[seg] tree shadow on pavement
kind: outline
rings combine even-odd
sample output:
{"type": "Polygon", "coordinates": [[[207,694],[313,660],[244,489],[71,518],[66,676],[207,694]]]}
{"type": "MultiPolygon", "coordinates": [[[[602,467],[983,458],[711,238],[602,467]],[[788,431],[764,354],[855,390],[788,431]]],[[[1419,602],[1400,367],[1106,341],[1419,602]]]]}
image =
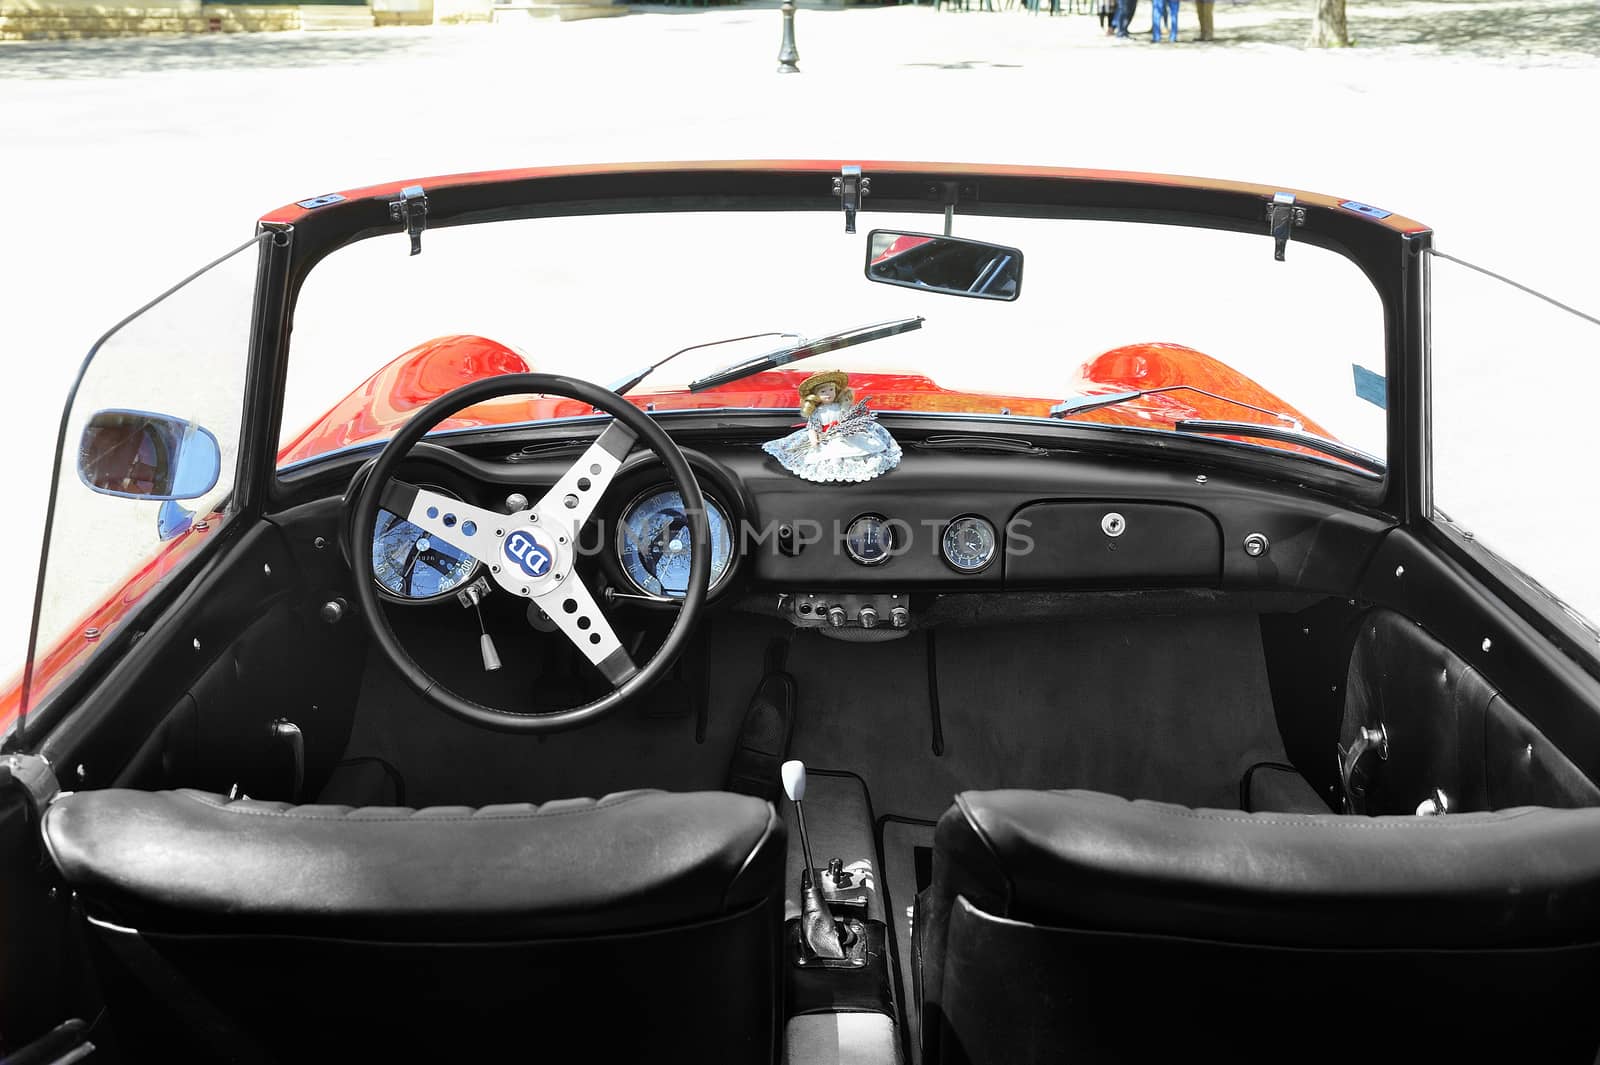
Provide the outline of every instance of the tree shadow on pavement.
{"type": "MultiPolygon", "coordinates": [[[[1514,58],[1535,55],[1600,55],[1600,4],[1592,0],[1512,0],[1435,0],[1431,2],[1366,3],[1351,0],[1347,9],[1348,31],[1354,45],[1363,49],[1396,47],[1409,51],[1491,58],[1514,58]]],[[[1304,46],[1311,32],[1311,5],[1300,0],[1267,0],[1235,5],[1222,0],[1216,4],[1217,45],[1262,44],[1304,46]]]]}
{"type": "Polygon", "coordinates": [[[254,33],[128,37],[83,40],[8,42],[0,45],[0,78],[58,79],[119,77],[137,74],[187,71],[292,68],[362,62],[427,49],[431,44],[427,36],[401,30],[387,29],[374,31],[254,33]]]}

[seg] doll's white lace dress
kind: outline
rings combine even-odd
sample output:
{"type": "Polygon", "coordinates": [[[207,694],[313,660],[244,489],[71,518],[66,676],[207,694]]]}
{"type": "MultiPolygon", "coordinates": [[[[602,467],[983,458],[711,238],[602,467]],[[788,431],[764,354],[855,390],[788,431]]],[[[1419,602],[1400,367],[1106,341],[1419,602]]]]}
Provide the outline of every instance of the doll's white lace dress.
{"type": "Polygon", "coordinates": [[[838,403],[820,404],[808,419],[807,425],[780,439],[768,442],[762,447],[791,472],[804,479],[816,482],[858,482],[872,479],[897,466],[902,454],[898,444],[862,401],[847,409],[838,403]]]}

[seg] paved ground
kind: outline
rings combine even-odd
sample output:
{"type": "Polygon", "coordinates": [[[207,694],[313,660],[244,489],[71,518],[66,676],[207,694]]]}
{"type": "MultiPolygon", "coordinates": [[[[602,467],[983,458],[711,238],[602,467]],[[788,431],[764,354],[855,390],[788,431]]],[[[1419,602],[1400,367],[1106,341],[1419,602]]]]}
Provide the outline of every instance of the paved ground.
{"type": "MultiPolygon", "coordinates": [[[[1350,4],[1353,50],[1302,52],[1310,0],[1219,1],[1216,45],[1107,41],[1091,16],[935,11],[929,7],[801,10],[798,21],[802,76],[773,73],[780,22],[771,7],[655,10],[618,19],[552,25],[0,45],[0,338],[14,411],[5,432],[15,502],[0,547],[17,577],[0,618],[0,672],[20,659],[57,408],[79,358],[100,330],[191,268],[247,236],[254,216],[289,199],[396,177],[542,163],[661,158],[809,157],[995,160],[1210,174],[1329,191],[1410,213],[1436,226],[1442,248],[1489,263],[1583,307],[1600,304],[1599,220],[1584,200],[1594,175],[1593,106],[1600,77],[1600,4],[1584,2],[1350,4]]],[[[1507,367],[1530,366],[1523,350],[1508,352],[1507,367]]],[[[1182,284],[1153,275],[1127,284],[1182,284]]],[[[1492,471],[1524,482],[1530,470],[1492,471]]]]}

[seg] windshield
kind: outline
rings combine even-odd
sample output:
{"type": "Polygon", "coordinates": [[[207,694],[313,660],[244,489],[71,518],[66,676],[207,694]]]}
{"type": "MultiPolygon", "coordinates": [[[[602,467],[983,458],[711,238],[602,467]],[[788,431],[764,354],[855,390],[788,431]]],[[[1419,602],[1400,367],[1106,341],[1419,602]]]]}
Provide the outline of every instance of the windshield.
{"type": "MultiPolygon", "coordinates": [[[[869,228],[938,232],[937,215],[864,214],[859,234],[845,234],[840,216],[816,212],[588,216],[495,223],[428,231],[421,256],[411,257],[403,236],[363,241],[330,257],[311,272],[296,307],[280,461],[287,466],[345,446],[386,438],[422,402],[449,387],[428,388],[421,364],[395,360],[437,337],[482,336],[508,349],[470,369],[452,361],[449,374],[538,370],[614,385],[681,348],[749,334],[788,333],[689,351],[653,371],[629,395],[659,411],[682,407],[798,407],[789,378],[764,373],[690,396],[689,383],[786,345],[876,323],[920,316],[921,328],[813,357],[794,366],[795,379],[824,368],[846,370],[856,395],[876,410],[1047,419],[1050,406],[1078,397],[1188,384],[1213,395],[1175,389],[1068,416],[1075,420],[1172,433],[1177,423],[1204,418],[1293,427],[1383,460],[1385,454],[1383,313],[1379,295],[1355,263],[1315,246],[1291,243],[1285,261],[1275,261],[1268,236],[1129,222],[956,217],[953,234],[1017,248],[1026,260],[1016,301],[965,299],[873,283],[864,276],[869,228]],[[323,417],[354,392],[357,405],[323,417]]],[[[1250,443],[1316,461],[1338,462],[1290,442],[1251,438],[1250,443]]]]}

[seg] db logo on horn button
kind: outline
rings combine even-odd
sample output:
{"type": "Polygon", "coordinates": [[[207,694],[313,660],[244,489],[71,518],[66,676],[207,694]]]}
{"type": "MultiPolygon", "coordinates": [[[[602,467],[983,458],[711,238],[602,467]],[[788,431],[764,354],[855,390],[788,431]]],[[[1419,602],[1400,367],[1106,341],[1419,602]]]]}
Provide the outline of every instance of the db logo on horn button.
{"type": "Polygon", "coordinates": [[[547,575],[553,563],[552,553],[537,541],[533,535],[525,530],[517,530],[507,538],[504,548],[505,555],[514,562],[530,577],[537,578],[547,575]]]}

